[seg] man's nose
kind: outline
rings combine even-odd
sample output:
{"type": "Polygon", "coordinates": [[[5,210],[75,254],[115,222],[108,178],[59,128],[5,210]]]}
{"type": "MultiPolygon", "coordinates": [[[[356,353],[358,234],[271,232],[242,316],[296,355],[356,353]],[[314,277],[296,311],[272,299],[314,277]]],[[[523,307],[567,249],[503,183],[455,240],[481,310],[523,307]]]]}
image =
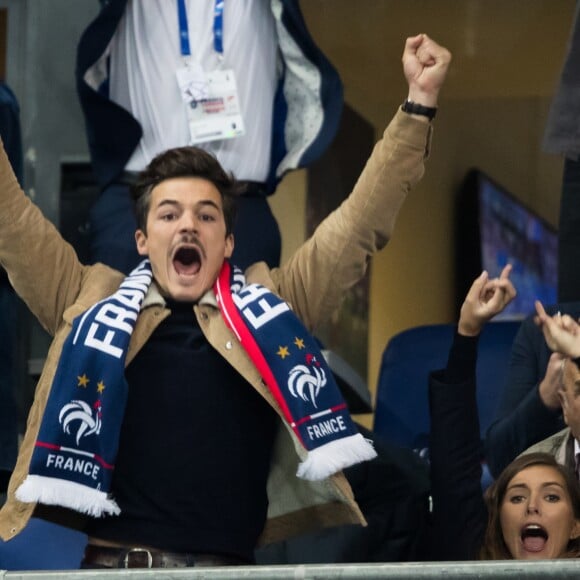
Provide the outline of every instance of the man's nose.
{"type": "Polygon", "coordinates": [[[185,213],[181,216],[180,225],[180,230],[186,232],[193,232],[197,231],[198,227],[198,221],[195,215],[187,212],[183,212],[185,213]]]}

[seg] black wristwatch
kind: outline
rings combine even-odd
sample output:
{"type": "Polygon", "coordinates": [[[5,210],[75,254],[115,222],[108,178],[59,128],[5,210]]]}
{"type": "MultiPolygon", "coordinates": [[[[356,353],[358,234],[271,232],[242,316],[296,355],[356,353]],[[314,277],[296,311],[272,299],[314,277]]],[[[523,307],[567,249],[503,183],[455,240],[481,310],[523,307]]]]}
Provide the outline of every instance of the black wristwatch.
{"type": "Polygon", "coordinates": [[[407,113],[425,116],[432,120],[435,116],[437,112],[437,107],[427,107],[406,99],[401,107],[402,111],[407,113]]]}

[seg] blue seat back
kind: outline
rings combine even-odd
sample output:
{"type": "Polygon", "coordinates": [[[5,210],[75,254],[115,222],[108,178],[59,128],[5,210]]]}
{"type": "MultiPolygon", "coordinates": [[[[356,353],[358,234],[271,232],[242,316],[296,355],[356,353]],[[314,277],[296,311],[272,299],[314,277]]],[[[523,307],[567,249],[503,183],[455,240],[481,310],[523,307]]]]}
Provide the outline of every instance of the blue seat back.
{"type": "Polygon", "coordinates": [[[6,542],[0,540],[0,570],[78,570],[80,565],[87,539],[86,535],[78,531],[68,528],[37,518],[31,518],[30,522],[22,532],[14,538],[6,542]]]}
{"type": "MultiPolygon", "coordinates": [[[[428,402],[428,376],[430,371],[445,368],[455,329],[454,324],[437,324],[417,327],[401,332],[390,340],[384,352],[378,380],[374,431],[386,439],[399,445],[419,450],[428,448],[430,425],[428,402]]],[[[479,341],[477,372],[477,395],[482,439],[493,418],[497,404],[507,373],[512,343],[521,321],[499,321],[486,324],[479,341]]]]}

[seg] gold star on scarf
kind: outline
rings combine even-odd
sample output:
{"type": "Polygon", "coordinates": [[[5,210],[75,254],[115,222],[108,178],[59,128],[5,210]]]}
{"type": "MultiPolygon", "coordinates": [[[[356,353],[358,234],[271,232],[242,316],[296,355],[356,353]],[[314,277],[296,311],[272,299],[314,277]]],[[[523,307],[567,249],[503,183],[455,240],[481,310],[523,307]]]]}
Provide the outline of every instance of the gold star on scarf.
{"type": "Polygon", "coordinates": [[[288,347],[284,346],[280,346],[278,351],[277,354],[283,359],[290,355],[289,354],[288,347]]]}
{"type": "Polygon", "coordinates": [[[105,389],[106,388],[104,383],[102,382],[104,381],[99,381],[97,384],[97,389],[98,393],[102,393],[105,389]]]}
{"type": "Polygon", "coordinates": [[[294,344],[299,348],[297,349],[301,349],[305,348],[304,341],[304,340],[297,337],[296,337],[294,341],[294,344]]]}
{"type": "Polygon", "coordinates": [[[78,381],[78,385],[77,386],[84,388],[86,388],[89,382],[90,382],[88,376],[87,378],[86,374],[81,375],[83,376],[77,376],[78,381]]]}

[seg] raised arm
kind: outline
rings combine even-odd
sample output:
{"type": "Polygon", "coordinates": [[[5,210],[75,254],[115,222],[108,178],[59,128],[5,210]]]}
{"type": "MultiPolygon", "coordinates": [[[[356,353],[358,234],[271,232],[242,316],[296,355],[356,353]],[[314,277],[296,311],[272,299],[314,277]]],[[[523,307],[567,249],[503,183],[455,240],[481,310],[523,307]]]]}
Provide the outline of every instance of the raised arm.
{"type": "MultiPolygon", "coordinates": [[[[392,234],[396,218],[408,192],[422,177],[430,143],[431,123],[428,116],[403,112],[400,108],[376,145],[352,192],[342,205],[320,224],[311,238],[294,254],[283,268],[273,272],[276,290],[293,304],[295,311],[311,330],[335,311],[346,291],[364,275],[371,256],[386,245],[392,234]]],[[[402,59],[404,73],[409,85],[408,98],[425,99],[417,105],[433,108],[437,105],[439,92],[445,78],[451,57],[449,52],[422,33],[406,41],[402,59]]]]}
{"type": "Polygon", "coordinates": [[[52,335],[61,321],[65,311],[77,299],[81,280],[87,270],[79,262],[73,248],[64,240],[52,223],[43,216],[39,208],[24,194],[15,177],[3,147],[0,143],[0,263],[5,269],[16,292],[48,332],[52,335]]]}
{"type": "MultiPolygon", "coordinates": [[[[486,460],[492,474],[496,476],[516,457],[530,446],[561,430],[564,426],[557,391],[561,383],[561,355],[551,352],[546,344],[540,328],[534,323],[534,317],[530,316],[523,321],[513,342],[508,370],[493,422],[489,427],[486,434],[486,460]]],[[[571,309],[576,306],[570,303],[571,309]]]]}
{"type": "Polygon", "coordinates": [[[486,523],[486,516],[481,487],[481,448],[475,377],[477,338],[487,321],[503,310],[515,296],[515,290],[509,278],[511,267],[506,265],[499,278],[490,280],[484,271],[473,283],[462,306],[457,332],[450,353],[446,370],[433,372],[430,377],[429,390],[431,424],[430,447],[434,532],[433,541],[433,559],[456,560],[471,559],[475,557],[482,539],[486,523]]]}

